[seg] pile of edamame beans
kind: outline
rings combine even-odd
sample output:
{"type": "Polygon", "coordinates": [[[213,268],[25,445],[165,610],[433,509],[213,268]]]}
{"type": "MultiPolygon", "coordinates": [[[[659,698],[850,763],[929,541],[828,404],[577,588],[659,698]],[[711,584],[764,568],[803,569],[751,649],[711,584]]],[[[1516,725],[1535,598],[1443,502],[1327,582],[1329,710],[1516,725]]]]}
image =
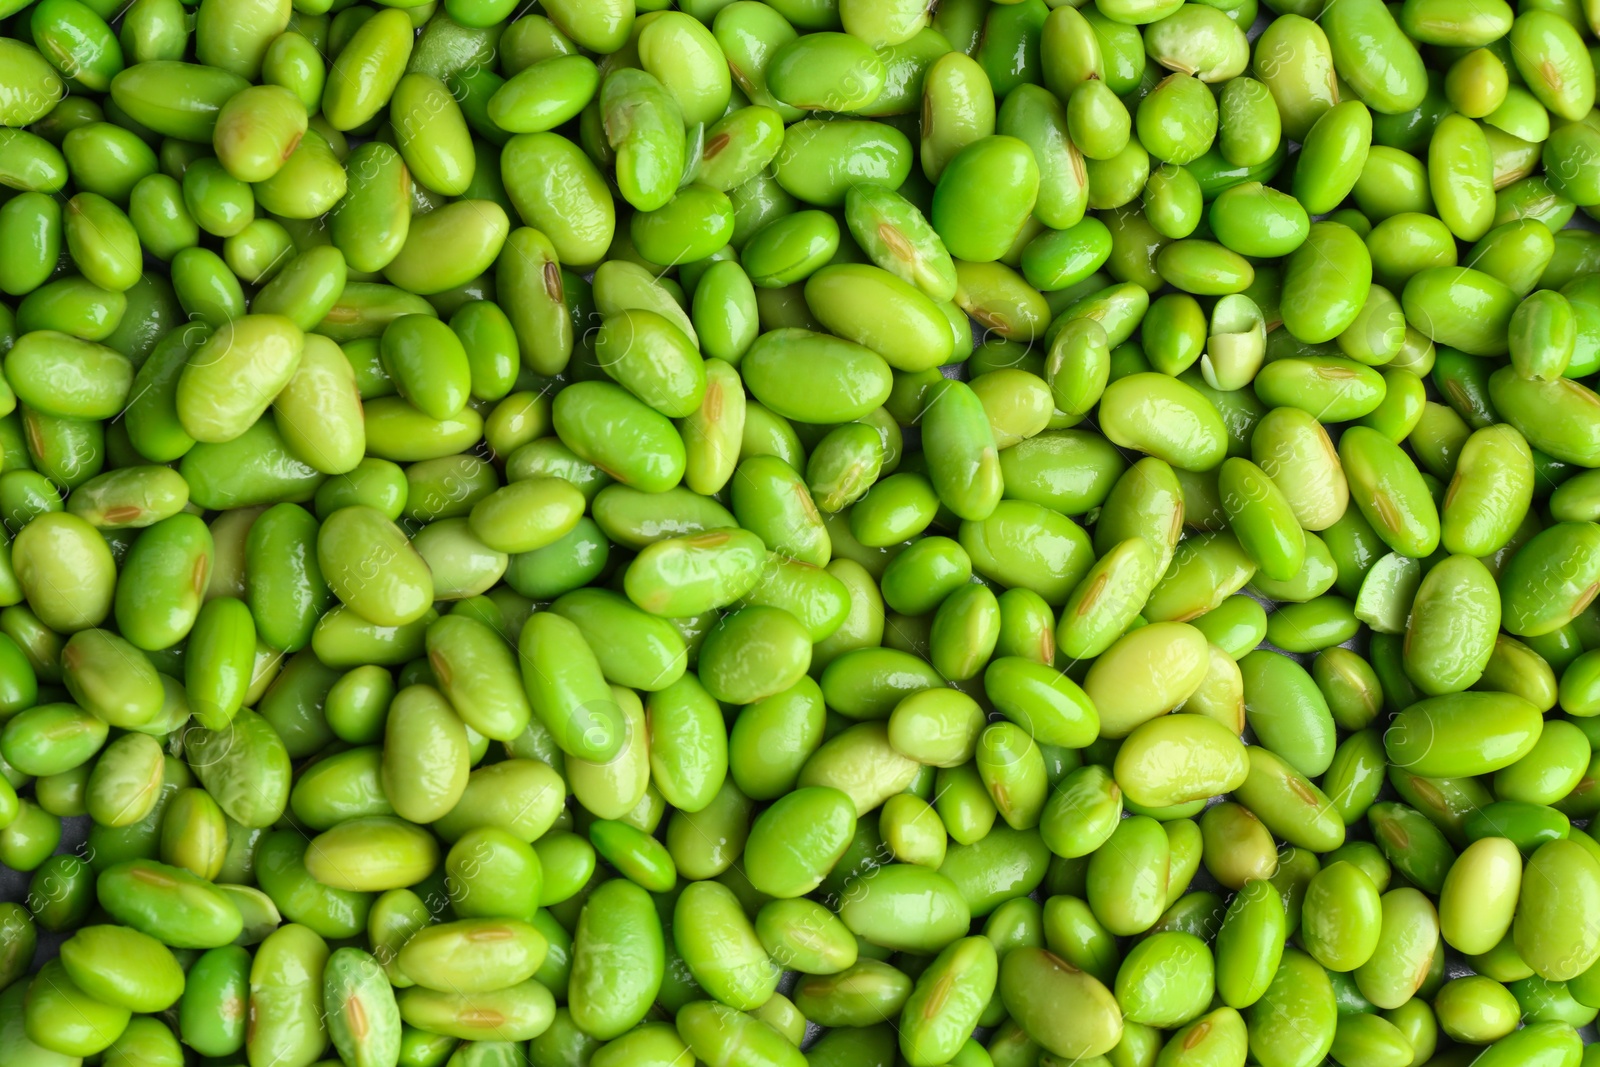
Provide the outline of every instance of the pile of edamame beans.
{"type": "Polygon", "coordinates": [[[0,1065],[7,1067],[1413,1067],[1596,1067],[1600,965],[1600,609],[1600,235],[1568,224],[1600,207],[1600,128],[1593,51],[1600,6],[1587,0],[1019,0],[442,0],[0,0],[0,875],[27,883],[0,911],[0,1065]]]}

